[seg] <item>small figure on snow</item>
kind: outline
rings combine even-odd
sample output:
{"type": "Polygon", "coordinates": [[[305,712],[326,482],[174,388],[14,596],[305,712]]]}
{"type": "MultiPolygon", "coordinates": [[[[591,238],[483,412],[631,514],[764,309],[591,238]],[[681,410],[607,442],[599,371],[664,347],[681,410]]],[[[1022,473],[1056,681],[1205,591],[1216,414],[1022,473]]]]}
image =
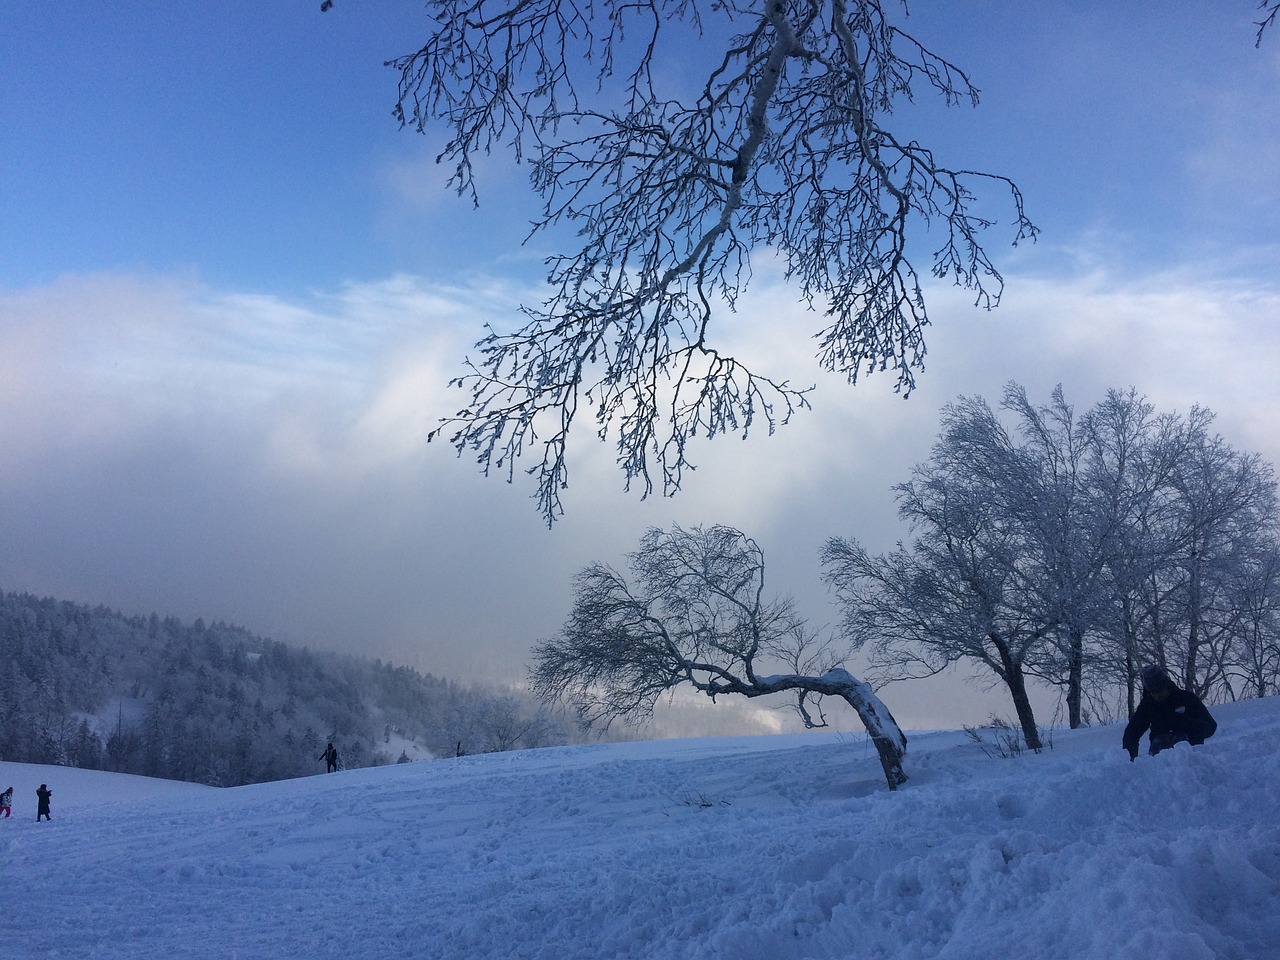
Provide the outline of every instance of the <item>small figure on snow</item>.
{"type": "Polygon", "coordinates": [[[36,792],[38,798],[37,821],[39,823],[42,817],[47,820],[51,821],[50,806],[51,790],[48,789],[46,784],[42,783],[36,792]]]}
{"type": "Polygon", "coordinates": [[[1189,691],[1179,688],[1159,666],[1149,665],[1142,670],[1143,695],[1123,734],[1123,746],[1129,752],[1131,761],[1136,760],[1141,736],[1150,729],[1149,754],[1154,755],[1183,740],[1197,746],[1216,733],[1217,724],[1199,697],[1189,691]]]}
{"type": "Polygon", "coordinates": [[[4,817],[7,818],[11,816],[11,806],[14,789],[12,786],[0,794],[0,812],[3,812],[4,817]]]}
{"type": "Polygon", "coordinates": [[[338,767],[338,753],[332,742],[329,742],[324,752],[320,755],[319,759],[325,760],[327,764],[327,772],[331,773],[336,771],[338,767]]]}

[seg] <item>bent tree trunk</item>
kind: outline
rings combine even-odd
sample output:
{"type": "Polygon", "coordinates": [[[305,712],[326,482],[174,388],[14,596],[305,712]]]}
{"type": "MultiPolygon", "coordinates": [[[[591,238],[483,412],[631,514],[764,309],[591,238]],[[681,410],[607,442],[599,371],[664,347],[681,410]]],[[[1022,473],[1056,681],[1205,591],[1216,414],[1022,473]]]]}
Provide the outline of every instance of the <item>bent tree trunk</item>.
{"type": "Polygon", "coordinates": [[[832,668],[821,676],[781,676],[758,678],[744,688],[735,686],[732,691],[750,696],[757,696],[789,690],[840,697],[854,709],[876,748],[888,787],[892,791],[908,780],[901,763],[906,754],[906,738],[887,707],[875,693],[871,686],[842,668],[832,668]]]}
{"type": "Polygon", "coordinates": [[[843,674],[845,689],[840,695],[856,712],[876,747],[889,789],[894,790],[908,779],[901,764],[906,752],[906,739],[887,707],[878,697],[869,685],[853,676],[846,671],[837,669],[829,672],[825,677],[830,677],[834,674],[843,674]]]}

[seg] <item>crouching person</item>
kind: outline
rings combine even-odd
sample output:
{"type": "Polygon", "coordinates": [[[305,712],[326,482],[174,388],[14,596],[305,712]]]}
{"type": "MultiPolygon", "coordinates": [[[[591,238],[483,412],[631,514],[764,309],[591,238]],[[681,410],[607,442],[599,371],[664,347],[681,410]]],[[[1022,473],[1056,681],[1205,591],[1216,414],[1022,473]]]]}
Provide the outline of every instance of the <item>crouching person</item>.
{"type": "Polygon", "coordinates": [[[1141,675],[1143,695],[1123,734],[1123,745],[1133,761],[1137,757],[1141,737],[1149,730],[1149,754],[1154,755],[1180,742],[1188,742],[1194,745],[1201,744],[1215,733],[1218,725],[1198,696],[1178,687],[1160,667],[1153,665],[1144,668],[1141,675]]]}

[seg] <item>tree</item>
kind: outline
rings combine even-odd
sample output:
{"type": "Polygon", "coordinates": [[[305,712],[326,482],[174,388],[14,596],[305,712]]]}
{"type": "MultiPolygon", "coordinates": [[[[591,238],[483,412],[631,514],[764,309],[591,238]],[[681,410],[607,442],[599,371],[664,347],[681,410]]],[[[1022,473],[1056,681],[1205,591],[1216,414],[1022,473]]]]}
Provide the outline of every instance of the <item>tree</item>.
{"type": "Polygon", "coordinates": [[[1238,578],[1234,592],[1235,603],[1241,614],[1241,653],[1238,664],[1233,664],[1245,694],[1260,698],[1280,691],[1280,542],[1273,537],[1261,545],[1242,563],[1244,575],[1238,578]]]}
{"type": "Polygon", "coordinates": [[[825,313],[818,334],[818,363],[854,382],[865,372],[890,370],[906,393],[923,363],[926,314],[914,231],[928,223],[939,230],[928,271],[970,290],[982,307],[998,303],[1004,281],[980,241],[993,220],[983,187],[994,186],[1010,197],[1012,243],[1036,236],[1017,187],[1006,177],[946,166],[931,150],[889,126],[892,110],[924,91],[951,105],[978,104],[978,91],[965,73],[893,23],[894,0],[651,0],[571,4],[550,0],[432,0],[429,34],[417,51],[390,62],[400,73],[397,114],[403,124],[425,133],[438,124],[447,132],[436,160],[451,168],[450,187],[478,203],[475,161],[498,147],[530,163],[532,185],[543,204],[530,236],[567,227],[581,247],[547,259],[550,294],[513,332],[489,331],[455,384],[469,393],[466,406],[440,426],[460,453],[471,451],[485,473],[505,471],[510,480],[521,455],[533,457],[539,508],[549,524],[559,516],[568,475],[566,444],[581,407],[590,410],[602,440],[612,434],[626,483],[669,494],[679,489],[693,438],[779,425],[808,404],[808,391],[751,369],[713,344],[714,315],[733,310],[748,284],[753,255],[777,256],[803,302],[825,313]],[[695,49],[702,75],[668,68],[675,58],[686,68],[695,49]]]}
{"type": "Polygon", "coordinates": [[[1254,455],[1241,454],[1212,432],[1213,413],[1195,406],[1186,415],[1153,415],[1150,406],[1131,394],[1124,398],[1114,392],[1085,418],[1092,450],[1091,495],[1111,517],[1113,536],[1105,560],[1104,578],[1110,612],[1098,635],[1102,650],[1101,676],[1123,682],[1132,712],[1138,663],[1159,663],[1200,695],[1232,687],[1227,677],[1237,671],[1250,603],[1266,603],[1255,578],[1265,577],[1265,566],[1255,563],[1271,542],[1276,524],[1274,481],[1271,468],[1254,455]]]}
{"type": "Polygon", "coordinates": [[[1155,415],[1154,407],[1131,388],[1126,391],[1112,390],[1080,420],[1089,452],[1085,478],[1093,511],[1108,534],[1099,589],[1106,595],[1089,663],[1096,688],[1118,683],[1125,689],[1128,715],[1134,711],[1143,621],[1143,588],[1160,564],[1161,493],[1167,486],[1179,456],[1179,420],[1171,414],[1155,415]]]}
{"type": "Polygon", "coordinates": [[[1224,679],[1241,626],[1242,607],[1237,602],[1251,557],[1275,534],[1277,519],[1276,484],[1273,469],[1256,454],[1244,454],[1232,448],[1221,436],[1211,433],[1213,413],[1195,407],[1188,416],[1178,459],[1170,477],[1166,515],[1166,552],[1157,583],[1166,597],[1164,630],[1155,635],[1157,659],[1180,676],[1184,685],[1203,695],[1224,679]]]}
{"type": "Polygon", "coordinates": [[[530,710],[528,703],[511,694],[483,698],[465,706],[460,712],[457,728],[463,739],[476,744],[469,752],[486,753],[536,748],[566,742],[553,717],[545,710],[530,710]]]}
{"type": "Polygon", "coordinates": [[[1249,690],[1265,689],[1275,664],[1277,505],[1273,470],[1256,455],[1241,454],[1212,432],[1213,414],[1196,406],[1186,415],[1159,414],[1133,390],[1113,392],[1079,419],[1058,388],[1047,405],[1035,405],[1017,383],[1008,385],[1002,407],[1018,430],[1013,434],[982,398],[964,398],[944,408],[941,433],[927,462],[916,467],[911,481],[895,486],[900,516],[911,524],[913,539],[886,555],[872,556],[855,541],[832,539],[824,550],[825,577],[836,590],[849,642],[872,649],[874,676],[895,679],[936,673],[963,659],[985,666],[1008,688],[1029,746],[1037,742],[1026,679],[1038,679],[1064,689],[1071,727],[1085,722],[1085,700],[1110,712],[1119,686],[1132,712],[1138,666],[1156,662],[1200,695],[1231,696],[1242,679],[1249,690]]]}
{"type": "Polygon", "coordinates": [[[1001,464],[1008,472],[997,488],[1017,535],[1019,550],[1012,570],[1026,595],[1022,603],[1049,643],[1045,645],[1042,676],[1065,686],[1070,727],[1080,726],[1084,659],[1084,635],[1090,622],[1092,583],[1101,565],[1097,561],[1098,541],[1081,488],[1080,475],[1083,468],[1084,446],[1073,408],[1066,400],[1059,384],[1047,405],[1033,405],[1022,386],[1008,384],[1001,408],[1014,414],[1022,443],[1013,449],[1013,456],[1001,464]]]}
{"type": "MultiPolygon", "coordinates": [[[[395,116],[417,132],[446,131],[436,159],[451,168],[450,187],[479,204],[475,162],[499,148],[530,164],[532,186],[543,203],[529,236],[568,227],[580,248],[547,258],[549,294],[513,331],[490,330],[453,384],[468,392],[466,405],[431,433],[476,456],[483,473],[513,473],[522,455],[532,457],[538,507],[549,524],[561,514],[570,428],[585,405],[601,439],[612,437],[627,485],[674,494],[691,465],[689,441],[763,425],[770,431],[809,404],[808,389],[777,380],[726,354],[712,341],[712,315],[733,310],[749,283],[753,253],[775,255],[804,302],[827,316],[817,335],[819,364],[856,382],[860,374],[890,369],[908,394],[923,363],[926,313],[914,240],[919,226],[938,228],[929,271],[974,292],[976,304],[996,306],[1004,283],[980,239],[995,222],[983,186],[1009,195],[1011,243],[1037,236],[1016,186],[1004,176],[946,166],[930,148],[889,125],[894,110],[924,91],[952,106],[978,103],[978,91],[965,72],[902,29],[907,0],[614,0],[566,4],[553,0],[428,0],[430,27],[420,49],[387,63],[400,73],[395,116]]],[[[1280,11],[1277,0],[1260,0],[1257,44],[1280,11]]]]}
{"type": "Polygon", "coordinates": [[[855,539],[831,538],[823,549],[824,578],[834,590],[842,610],[843,635],[857,648],[870,647],[877,676],[893,680],[934,675],[963,660],[987,668],[1008,690],[1027,747],[1037,751],[1041,744],[1028,689],[1028,673],[1034,653],[1045,643],[1046,625],[1028,605],[1020,561],[1024,545],[1017,517],[1010,514],[1008,499],[998,495],[1010,478],[989,454],[1001,449],[1006,466],[1017,454],[1011,439],[982,400],[963,400],[944,409],[944,429],[929,462],[915,467],[913,480],[895,487],[900,516],[912,526],[913,540],[882,556],[871,555],[855,539]],[[986,445],[986,456],[975,456],[979,445],[986,445]]]}
{"type": "Polygon", "coordinates": [[[826,725],[821,703],[826,696],[839,697],[857,712],[876,748],[890,790],[906,781],[902,765],[907,741],[891,715],[869,685],[844,670],[829,643],[815,637],[787,599],[765,600],[764,551],[740,531],[723,526],[685,530],[676,525],[669,531],[650,528],[629,560],[634,584],[605,564],[592,564],[577,575],[573,608],[559,636],[535,646],[530,678],[532,691],[546,702],[564,701],[585,725],[606,725],[617,719],[635,722],[649,717],[659,697],[684,685],[712,697],[730,693],[751,698],[780,693],[794,694],[798,711],[808,727],[826,725]],[[764,673],[782,667],[788,672],[764,673]]]}
{"type": "MultiPolygon", "coordinates": [[[[454,709],[488,699],[482,692],[387,664],[339,654],[297,650],[214,620],[200,630],[171,619],[127,618],[113,611],[0,592],[0,753],[7,759],[39,763],[69,763],[225,785],[313,774],[323,743],[317,730],[340,736],[346,768],[392,761],[374,748],[389,728],[440,756],[454,753],[454,731],[442,736],[442,718],[454,709]]],[[[563,728],[520,691],[511,694],[523,717],[519,747],[564,741],[563,728]]]]}

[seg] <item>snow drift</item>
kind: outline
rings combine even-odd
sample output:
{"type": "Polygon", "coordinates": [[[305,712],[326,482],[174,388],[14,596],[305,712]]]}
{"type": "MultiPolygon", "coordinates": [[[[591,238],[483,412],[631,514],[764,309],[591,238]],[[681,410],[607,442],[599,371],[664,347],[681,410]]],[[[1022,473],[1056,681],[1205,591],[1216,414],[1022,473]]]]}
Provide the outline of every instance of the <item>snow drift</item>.
{"type": "Polygon", "coordinates": [[[1280,699],[1215,707],[1222,729],[1210,742],[1128,762],[1116,726],[1052,733],[1053,749],[1008,759],[993,757],[961,733],[914,734],[907,755],[910,780],[898,793],[887,792],[875,752],[862,735],[816,734],[579,746],[414,763],[225,790],[54,767],[0,764],[0,784],[16,786],[14,819],[0,821],[7,893],[0,936],[6,955],[123,958],[671,958],[739,960],[1026,957],[1083,960],[1262,960],[1280,956],[1280,699]],[[34,789],[43,781],[53,789],[53,822],[36,824],[34,789]]]}

